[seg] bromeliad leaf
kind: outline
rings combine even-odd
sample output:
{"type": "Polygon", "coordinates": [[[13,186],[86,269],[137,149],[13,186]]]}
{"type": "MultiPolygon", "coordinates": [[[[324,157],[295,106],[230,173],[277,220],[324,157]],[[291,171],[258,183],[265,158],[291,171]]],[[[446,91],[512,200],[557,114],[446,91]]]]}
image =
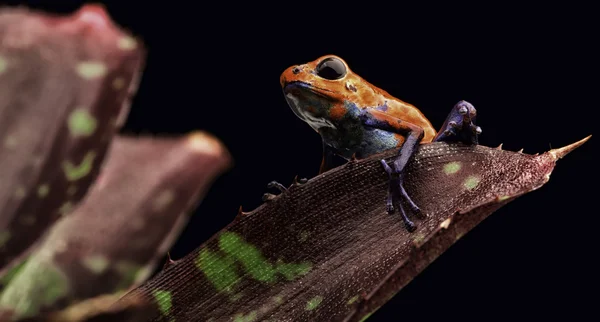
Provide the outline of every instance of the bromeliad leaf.
{"type": "Polygon", "coordinates": [[[143,45],[114,25],[102,9],[96,6],[86,6],[70,17],[57,17],[22,9],[0,8],[0,179],[0,273],[35,242],[54,221],[62,215],[68,214],[84,195],[97,174],[112,136],[124,120],[129,108],[129,101],[137,88],[145,54],[143,45]]]}
{"type": "Polygon", "coordinates": [[[140,138],[118,137],[114,139],[105,167],[85,198],[72,214],[56,222],[38,247],[0,295],[0,307],[18,317],[31,317],[43,310],[44,312],[99,295],[122,291],[145,280],[153,271],[158,260],[164,256],[187,222],[187,213],[201,198],[216,176],[228,168],[230,159],[228,152],[217,139],[205,133],[199,132],[180,138],[140,138]]]}
{"type": "MultiPolygon", "coordinates": [[[[478,146],[467,146],[436,143],[422,145],[407,169],[406,188],[413,199],[429,216],[419,221],[415,233],[408,233],[399,217],[386,213],[387,177],[379,162],[380,156],[350,163],[323,174],[303,184],[294,184],[286,192],[250,213],[240,215],[235,221],[196,250],[126,296],[143,296],[156,301],[154,321],[358,321],[369,315],[398,291],[446,249],[489,214],[520,195],[536,189],[548,181],[556,160],[585,141],[535,156],[478,146]]],[[[396,154],[396,150],[385,153],[388,158],[396,154]]]]}
{"type": "Polygon", "coordinates": [[[122,293],[100,296],[80,302],[62,310],[50,313],[45,315],[28,318],[20,319],[19,322],[111,322],[115,321],[124,322],[147,322],[151,317],[150,313],[151,303],[140,297],[132,297],[115,305],[122,293]]]}

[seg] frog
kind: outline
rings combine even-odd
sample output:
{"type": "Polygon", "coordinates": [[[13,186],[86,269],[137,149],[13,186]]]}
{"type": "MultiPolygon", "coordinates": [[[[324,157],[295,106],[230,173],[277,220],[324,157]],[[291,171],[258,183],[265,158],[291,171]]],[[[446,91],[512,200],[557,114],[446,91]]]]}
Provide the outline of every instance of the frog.
{"type": "MultiPolygon", "coordinates": [[[[409,232],[415,231],[417,225],[409,217],[403,206],[407,205],[415,216],[422,219],[426,217],[421,211],[420,207],[411,199],[404,187],[404,170],[420,144],[442,141],[447,142],[460,142],[466,144],[478,144],[478,136],[483,131],[475,123],[477,111],[471,103],[462,100],[454,105],[439,132],[418,108],[395,97],[365,80],[351,70],[345,60],[335,55],[325,55],[311,62],[290,66],[280,76],[280,84],[287,103],[295,115],[307,124],[322,137],[323,153],[319,174],[325,173],[335,167],[334,157],[340,157],[348,161],[366,158],[393,149],[399,149],[391,164],[381,158],[380,162],[388,177],[388,190],[386,202],[386,211],[391,214],[397,210],[409,232]]],[[[271,182],[269,186],[283,188],[276,182],[271,182]]]]}

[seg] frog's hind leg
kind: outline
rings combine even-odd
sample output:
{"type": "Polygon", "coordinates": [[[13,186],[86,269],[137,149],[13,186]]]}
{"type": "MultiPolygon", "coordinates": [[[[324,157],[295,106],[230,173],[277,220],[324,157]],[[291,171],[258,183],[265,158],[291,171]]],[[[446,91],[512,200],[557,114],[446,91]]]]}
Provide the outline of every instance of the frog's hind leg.
{"type": "Polygon", "coordinates": [[[452,109],[437,135],[433,140],[435,142],[441,141],[448,142],[460,142],[466,144],[471,144],[475,145],[478,144],[478,136],[482,131],[479,126],[475,125],[476,113],[477,113],[475,107],[467,101],[461,100],[452,109]]]}
{"type": "Polygon", "coordinates": [[[417,149],[424,135],[424,130],[418,126],[391,116],[376,110],[372,110],[368,112],[364,112],[361,116],[364,125],[390,132],[401,134],[406,138],[391,166],[387,164],[385,160],[381,160],[381,164],[389,177],[389,187],[387,200],[386,204],[388,213],[393,213],[396,205],[408,231],[412,232],[416,229],[416,225],[409,219],[402,205],[402,201],[405,201],[415,214],[422,218],[421,212],[419,208],[408,195],[403,185],[404,175],[404,169],[410,159],[417,149]]]}

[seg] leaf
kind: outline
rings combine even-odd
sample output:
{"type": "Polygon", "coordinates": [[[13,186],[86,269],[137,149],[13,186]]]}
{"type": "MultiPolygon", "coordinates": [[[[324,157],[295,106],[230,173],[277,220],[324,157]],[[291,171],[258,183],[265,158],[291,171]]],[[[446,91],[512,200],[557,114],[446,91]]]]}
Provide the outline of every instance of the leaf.
{"type": "Polygon", "coordinates": [[[19,8],[0,8],[0,179],[0,272],[4,273],[10,265],[19,264],[13,259],[24,254],[55,220],[68,213],[83,197],[99,170],[112,137],[127,115],[130,99],[137,89],[145,55],[143,45],[114,25],[100,6],[85,6],[71,16],[59,17],[19,8]]]}
{"type": "Polygon", "coordinates": [[[83,301],[71,306],[61,311],[53,312],[43,316],[39,316],[31,318],[20,319],[19,322],[110,322],[114,321],[125,322],[146,322],[150,317],[149,311],[150,303],[146,300],[140,297],[133,297],[129,298],[125,301],[120,302],[116,305],[114,304],[123,293],[115,293],[117,294],[105,295],[83,301]]]}
{"type": "MultiPolygon", "coordinates": [[[[286,192],[250,213],[242,215],[196,250],[124,297],[141,295],[156,301],[154,321],[259,321],[358,321],[368,316],[397,292],[459,238],[494,211],[515,198],[538,188],[548,181],[556,160],[584,142],[587,138],[570,146],[535,156],[478,146],[467,146],[438,143],[422,145],[407,168],[406,187],[410,196],[429,216],[424,220],[417,220],[418,228],[414,233],[408,233],[398,215],[390,215],[385,212],[385,199],[387,195],[387,177],[379,162],[381,155],[342,166],[325,173],[303,184],[294,184],[286,192]]],[[[389,159],[397,151],[389,151],[383,155],[389,159]]]]}
{"type": "Polygon", "coordinates": [[[169,249],[187,222],[187,212],[192,209],[201,198],[217,175],[227,169],[230,163],[230,155],[217,139],[202,132],[197,132],[181,138],[140,138],[118,137],[113,144],[105,167],[85,198],[72,214],[59,220],[52,228],[0,296],[0,308],[16,311],[16,316],[32,316],[42,309],[46,311],[98,295],[124,290],[145,280],[153,271],[158,261],[169,249]]]}

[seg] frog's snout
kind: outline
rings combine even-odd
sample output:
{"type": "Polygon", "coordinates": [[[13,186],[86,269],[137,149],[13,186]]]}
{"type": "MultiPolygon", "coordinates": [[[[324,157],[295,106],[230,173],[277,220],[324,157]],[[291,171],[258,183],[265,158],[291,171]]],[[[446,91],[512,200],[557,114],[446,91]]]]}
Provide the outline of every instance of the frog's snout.
{"type": "Polygon", "coordinates": [[[283,88],[284,87],[288,84],[294,81],[300,80],[302,72],[305,66],[301,65],[295,65],[288,68],[281,74],[280,79],[280,84],[283,88]]]}

